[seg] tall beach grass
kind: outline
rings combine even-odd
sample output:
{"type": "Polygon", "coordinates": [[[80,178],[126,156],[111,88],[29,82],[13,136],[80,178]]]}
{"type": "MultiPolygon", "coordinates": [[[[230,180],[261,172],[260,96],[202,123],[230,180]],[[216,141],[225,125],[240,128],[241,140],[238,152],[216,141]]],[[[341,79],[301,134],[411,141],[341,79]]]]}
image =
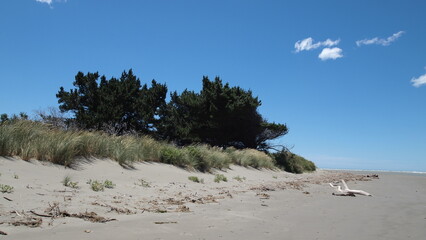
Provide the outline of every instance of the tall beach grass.
{"type": "Polygon", "coordinates": [[[26,120],[3,122],[0,126],[0,156],[18,156],[24,160],[37,159],[67,166],[71,166],[82,158],[108,158],[116,161],[122,165],[130,165],[135,162],[145,161],[166,163],[185,168],[208,172],[213,168],[218,169],[228,168],[231,163],[247,167],[275,169],[277,161],[269,155],[253,149],[239,150],[232,148],[224,149],[201,144],[184,147],[178,147],[168,143],[158,141],[146,136],[115,136],[100,132],[95,132],[76,130],[62,130],[44,123],[26,120]]]}

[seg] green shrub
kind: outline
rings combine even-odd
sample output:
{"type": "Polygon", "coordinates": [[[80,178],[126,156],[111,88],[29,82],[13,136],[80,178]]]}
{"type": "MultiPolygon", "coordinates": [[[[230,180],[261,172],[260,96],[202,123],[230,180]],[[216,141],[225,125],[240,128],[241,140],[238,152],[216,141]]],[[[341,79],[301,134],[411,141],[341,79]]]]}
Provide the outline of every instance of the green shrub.
{"type": "Polygon", "coordinates": [[[233,179],[238,181],[241,182],[247,179],[244,177],[237,176],[233,178],[233,179]]]}
{"type": "Polygon", "coordinates": [[[227,182],[227,178],[222,174],[216,174],[215,177],[214,182],[218,183],[222,181],[227,182]]]}
{"type": "Polygon", "coordinates": [[[72,182],[72,180],[70,176],[65,176],[62,182],[64,186],[69,187],[76,189],[78,188],[78,182],[72,182]]]}
{"type": "Polygon", "coordinates": [[[286,171],[299,174],[299,173],[315,171],[316,167],[314,163],[302,157],[288,151],[282,151],[272,154],[275,160],[277,165],[286,171]]]}
{"type": "Polygon", "coordinates": [[[0,192],[5,193],[12,193],[14,188],[12,186],[8,185],[6,185],[0,184],[0,192]]]}
{"type": "Polygon", "coordinates": [[[103,183],[96,180],[92,181],[91,178],[87,183],[89,184],[91,189],[94,191],[98,192],[99,191],[104,191],[104,185],[103,183]]]}
{"type": "Polygon", "coordinates": [[[111,183],[113,182],[109,180],[105,180],[103,184],[105,188],[107,188],[111,189],[115,187],[115,184],[111,183]]]}
{"type": "Polygon", "coordinates": [[[188,179],[194,182],[199,183],[204,183],[204,179],[199,179],[198,177],[194,176],[189,176],[188,179]]]}

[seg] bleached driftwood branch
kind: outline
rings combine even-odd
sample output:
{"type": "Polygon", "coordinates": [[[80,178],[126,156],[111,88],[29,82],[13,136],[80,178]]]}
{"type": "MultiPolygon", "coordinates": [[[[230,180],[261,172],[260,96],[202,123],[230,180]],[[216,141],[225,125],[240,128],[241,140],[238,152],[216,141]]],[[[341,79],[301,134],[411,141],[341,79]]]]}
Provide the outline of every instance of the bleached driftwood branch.
{"type": "Polygon", "coordinates": [[[343,187],[343,188],[339,185],[336,186],[331,183],[329,183],[330,186],[335,189],[338,193],[336,194],[333,193],[333,195],[344,196],[355,196],[355,194],[357,194],[367,196],[372,196],[371,194],[362,190],[357,190],[349,189],[345,181],[343,179],[341,180],[343,187]]]}

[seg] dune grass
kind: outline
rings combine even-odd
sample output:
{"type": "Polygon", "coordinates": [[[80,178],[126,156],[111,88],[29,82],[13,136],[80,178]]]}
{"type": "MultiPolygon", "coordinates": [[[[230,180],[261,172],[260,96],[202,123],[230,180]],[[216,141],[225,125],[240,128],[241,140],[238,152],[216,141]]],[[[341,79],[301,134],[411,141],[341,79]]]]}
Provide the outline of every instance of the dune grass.
{"type": "Polygon", "coordinates": [[[63,130],[40,122],[25,120],[17,120],[19,121],[4,122],[0,124],[0,156],[18,156],[24,160],[37,159],[67,166],[71,166],[81,158],[108,158],[116,161],[123,166],[130,166],[135,162],[147,161],[152,162],[160,162],[170,164],[184,168],[205,172],[209,172],[213,169],[222,169],[229,168],[230,163],[247,167],[275,169],[277,160],[265,153],[252,149],[238,150],[232,147],[224,149],[201,144],[182,147],[178,147],[168,143],[157,141],[147,136],[116,136],[94,131],[70,130],[63,130]]]}

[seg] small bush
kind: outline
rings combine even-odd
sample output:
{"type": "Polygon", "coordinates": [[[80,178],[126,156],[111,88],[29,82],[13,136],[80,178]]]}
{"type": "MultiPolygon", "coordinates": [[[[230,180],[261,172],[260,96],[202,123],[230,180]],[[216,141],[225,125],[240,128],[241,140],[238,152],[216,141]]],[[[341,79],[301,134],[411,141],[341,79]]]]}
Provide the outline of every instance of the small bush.
{"type": "Polygon", "coordinates": [[[285,171],[299,174],[304,172],[308,172],[315,171],[316,167],[314,163],[302,157],[288,151],[282,151],[272,154],[275,160],[277,165],[285,170],[285,171]]]}
{"type": "Polygon", "coordinates": [[[227,178],[222,174],[216,174],[215,177],[214,182],[218,183],[222,181],[227,182],[227,178]]]}
{"type": "Polygon", "coordinates": [[[105,180],[103,184],[105,188],[107,188],[111,189],[115,187],[115,184],[111,183],[113,182],[109,180],[105,180]]]}
{"type": "Polygon", "coordinates": [[[238,181],[241,182],[247,179],[244,177],[237,176],[233,178],[233,179],[238,181]]]}
{"type": "Polygon", "coordinates": [[[5,193],[12,193],[14,188],[12,186],[8,185],[6,185],[0,184],[0,192],[5,193]]]}
{"type": "Polygon", "coordinates": [[[78,182],[72,182],[72,180],[70,176],[65,176],[62,182],[64,186],[69,187],[76,189],[80,187],[78,187],[78,182]]]}
{"type": "Polygon", "coordinates": [[[189,176],[188,179],[194,182],[199,183],[204,183],[204,179],[199,179],[198,177],[194,176],[189,176]]]}
{"type": "Polygon", "coordinates": [[[104,185],[103,183],[96,180],[95,181],[89,180],[87,183],[89,184],[91,189],[94,191],[98,192],[99,191],[104,191],[104,185]]]}

